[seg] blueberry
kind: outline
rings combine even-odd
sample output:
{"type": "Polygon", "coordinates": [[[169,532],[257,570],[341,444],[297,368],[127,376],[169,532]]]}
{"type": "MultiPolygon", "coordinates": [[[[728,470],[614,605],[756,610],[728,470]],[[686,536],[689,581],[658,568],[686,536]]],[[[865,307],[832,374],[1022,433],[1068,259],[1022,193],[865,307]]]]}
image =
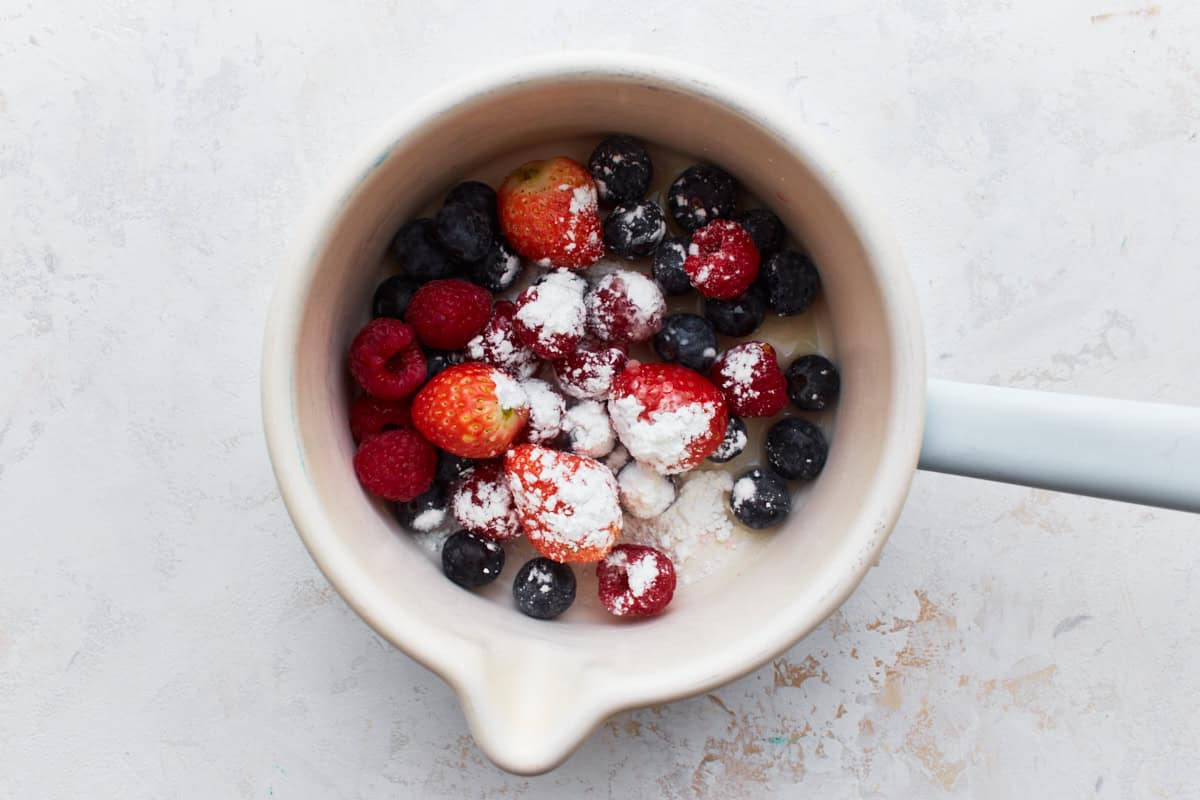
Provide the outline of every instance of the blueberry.
{"type": "Polygon", "coordinates": [[[386,317],[402,319],[410,301],[413,295],[420,284],[410,278],[398,275],[389,277],[379,284],[374,294],[373,301],[373,318],[386,317]]]}
{"type": "Polygon", "coordinates": [[[444,487],[435,483],[429,490],[410,501],[396,504],[394,510],[395,515],[400,524],[411,531],[428,532],[437,529],[450,517],[448,509],[448,498],[444,487]]]}
{"type": "Polygon", "coordinates": [[[444,486],[457,480],[473,467],[475,462],[471,459],[460,457],[444,451],[439,451],[436,469],[436,481],[444,486]]]}
{"type": "Polygon", "coordinates": [[[486,214],[464,203],[451,203],[442,207],[437,213],[434,222],[434,232],[435,240],[452,259],[461,263],[476,262],[486,256],[492,245],[494,231],[490,221],[486,214]]]}
{"type": "Polygon", "coordinates": [[[425,355],[427,370],[427,380],[431,379],[448,367],[457,364],[463,363],[467,358],[463,353],[455,351],[445,351],[427,350],[425,355]]]}
{"type": "Polygon", "coordinates": [[[513,593],[518,609],[528,616],[539,619],[552,619],[564,613],[574,602],[576,591],[576,579],[570,567],[546,558],[535,558],[523,564],[514,579],[513,593]]]}
{"type": "Polygon", "coordinates": [[[728,300],[706,299],[704,305],[704,313],[717,332],[725,336],[740,337],[748,335],[760,326],[766,313],[767,304],[764,294],[753,287],[738,297],[728,300]]]}
{"type": "Polygon", "coordinates": [[[656,353],[665,361],[679,364],[699,372],[704,372],[711,366],[717,355],[717,344],[716,335],[711,324],[699,315],[687,313],[667,315],[662,327],[653,339],[653,346],[656,353]]]}
{"type": "Polygon", "coordinates": [[[735,480],[730,498],[731,508],[736,518],[743,524],[752,529],[764,529],[778,525],[786,518],[791,506],[791,497],[786,484],[777,476],[758,468],[754,468],[744,473],[735,480]]]}
{"type": "Polygon", "coordinates": [[[613,135],[601,142],[592,153],[588,162],[588,168],[595,182],[600,200],[606,203],[624,203],[638,200],[645,196],[650,184],[653,172],[652,162],[642,145],[632,137],[625,135],[613,135]]]}
{"type": "Polygon", "coordinates": [[[813,303],[820,285],[820,279],[814,264],[807,254],[791,250],[787,250],[771,257],[765,264],[763,268],[770,294],[770,303],[777,313],[782,316],[798,314],[808,309],[813,303]]]}
{"type": "Polygon", "coordinates": [[[796,418],[785,418],[774,424],[767,433],[765,447],[768,463],[775,472],[787,479],[814,480],[823,469],[828,451],[826,440],[818,427],[810,422],[796,418]]]}
{"type": "Polygon", "coordinates": [[[605,220],[603,226],[603,238],[605,246],[614,254],[627,258],[635,258],[649,256],[656,250],[666,232],[666,219],[661,209],[656,203],[649,201],[635,201],[617,205],[605,220]]]}
{"type": "Polygon", "coordinates": [[[442,548],[442,565],[444,574],[453,582],[462,587],[471,588],[482,586],[494,581],[503,569],[505,558],[504,550],[498,543],[466,530],[459,530],[446,540],[442,548]]]}
{"type": "Polygon", "coordinates": [[[509,288],[519,276],[521,271],[521,261],[509,243],[500,235],[493,239],[491,247],[485,257],[467,266],[467,276],[474,283],[494,293],[499,293],[509,288]]]}
{"type": "Polygon", "coordinates": [[[689,293],[693,289],[689,277],[683,268],[690,242],[690,237],[668,237],[664,237],[654,252],[652,259],[652,274],[664,293],[669,296],[677,296],[689,293]]]}
{"type": "Polygon", "coordinates": [[[410,222],[402,226],[392,242],[392,253],[408,276],[420,282],[450,277],[457,269],[445,252],[434,243],[434,223],[432,219],[422,218],[410,222]]]}
{"type": "Polygon", "coordinates": [[[768,209],[759,208],[746,211],[736,216],[735,220],[749,233],[760,255],[761,259],[765,260],[779,251],[785,246],[786,232],[782,223],[778,216],[768,209]]]}
{"type": "Polygon", "coordinates": [[[835,366],[825,357],[815,354],[800,356],[785,370],[788,386],[788,393],[793,403],[801,409],[816,411],[824,410],[835,401],[840,391],[840,376],[835,366]]]}
{"type": "Polygon", "coordinates": [[[443,202],[443,206],[459,203],[467,205],[484,214],[488,219],[494,232],[499,230],[496,192],[488,185],[479,181],[467,181],[454,186],[446,196],[443,202]]]}
{"type": "Polygon", "coordinates": [[[708,459],[717,463],[725,463],[735,458],[743,452],[748,442],[748,433],[745,423],[740,417],[730,414],[723,440],[715,452],[708,459]]]}
{"type": "Polygon", "coordinates": [[[693,231],[716,219],[732,216],[736,206],[736,183],[729,174],[717,167],[707,164],[698,164],[686,169],[669,187],[666,205],[676,223],[686,230],[693,231]]]}

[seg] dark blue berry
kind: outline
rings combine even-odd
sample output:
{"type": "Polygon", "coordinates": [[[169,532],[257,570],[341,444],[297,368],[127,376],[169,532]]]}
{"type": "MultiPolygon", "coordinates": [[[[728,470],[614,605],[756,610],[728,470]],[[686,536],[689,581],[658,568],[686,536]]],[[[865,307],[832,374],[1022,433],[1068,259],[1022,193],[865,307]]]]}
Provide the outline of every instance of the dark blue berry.
{"type": "Polygon", "coordinates": [[[442,565],[444,574],[453,582],[465,588],[473,588],[485,585],[495,580],[503,569],[505,558],[504,550],[498,543],[466,530],[461,530],[448,537],[442,548],[442,565]]]}
{"type": "Polygon", "coordinates": [[[763,261],[778,252],[784,247],[786,238],[786,231],[779,217],[768,209],[759,208],[750,210],[737,215],[734,219],[748,232],[763,261]]]}
{"type": "Polygon", "coordinates": [[[789,395],[793,403],[798,407],[805,410],[819,411],[828,408],[837,398],[840,391],[840,376],[835,366],[825,357],[815,354],[800,356],[785,371],[789,395]]]}
{"type": "Polygon", "coordinates": [[[652,262],[652,274],[664,293],[669,296],[676,296],[689,293],[693,289],[689,277],[683,268],[691,238],[690,237],[665,237],[654,251],[652,262]]]}
{"type": "Polygon", "coordinates": [[[731,300],[706,299],[704,303],[704,314],[719,334],[732,337],[740,337],[748,335],[760,326],[765,316],[767,305],[764,295],[753,287],[746,292],[731,300]]]}
{"type": "Polygon", "coordinates": [[[395,516],[402,526],[413,531],[429,532],[439,527],[450,518],[448,507],[448,497],[444,486],[435,483],[427,491],[410,501],[396,504],[394,510],[395,516]]]}
{"type": "Polygon", "coordinates": [[[485,257],[467,266],[467,276],[474,283],[494,293],[499,293],[511,287],[521,273],[521,261],[509,243],[500,235],[493,239],[491,247],[485,257]]]}
{"type": "Polygon", "coordinates": [[[552,619],[564,613],[573,603],[576,593],[576,580],[572,570],[567,564],[558,563],[547,558],[534,558],[523,565],[515,576],[513,584],[513,595],[519,610],[528,616],[539,619],[552,619]]]}
{"type": "Polygon", "coordinates": [[[734,213],[736,205],[736,183],[729,174],[717,167],[707,164],[699,164],[688,168],[672,183],[668,191],[666,207],[678,225],[688,231],[693,231],[716,219],[730,217],[734,213]]]}
{"type": "Polygon", "coordinates": [[[785,482],[775,475],[755,467],[735,479],[730,498],[731,508],[736,518],[747,527],[754,529],[764,529],[778,525],[787,517],[791,507],[791,497],[785,482]]]}
{"type": "Polygon", "coordinates": [[[420,282],[451,277],[457,269],[448,256],[434,241],[434,223],[432,219],[422,218],[410,222],[401,227],[392,244],[392,252],[406,275],[420,282]]]}
{"type": "Polygon", "coordinates": [[[722,443],[713,454],[709,456],[709,460],[718,463],[725,463],[735,458],[743,452],[748,442],[748,433],[745,423],[740,417],[730,414],[722,443]]]}
{"type": "Polygon", "coordinates": [[[716,335],[711,324],[699,315],[686,313],[668,315],[663,322],[663,326],[654,337],[653,346],[655,351],[663,361],[679,364],[699,372],[705,372],[715,360],[717,355],[717,344],[716,335]]]}
{"type": "Polygon", "coordinates": [[[436,241],[451,258],[461,263],[474,262],[486,256],[492,245],[494,234],[492,225],[486,214],[464,203],[454,203],[443,206],[438,212],[434,221],[434,233],[436,241]]]}
{"type": "Polygon", "coordinates": [[[777,422],[768,430],[765,446],[767,462],[775,472],[787,479],[814,480],[823,469],[828,451],[827,443],[819,428],[810,422],[796,418],[786,418],[777,422]]]}
{"type": "Polygon", "coordinates": [[[606,203],[624,203],[638,200],[645,196],[650,184],[653,172],[652,162],[642,145],[632,137],[625,135],[612,135],[599,144],[589,158],[588,168],[596,185],[600,201],[606,203]]]}
{"type": "Polygon", "coordinates": [[[494,232],[499,230],[497,202],[496,192],[488,185],[479,181],[467,181],[454,186],[446,196],[443,202],[443,206],[459,203],[467,205],[484,214],[488,219],[494,232]]]}
{"type": "Polygon", "coordinates": [[[444,486],[457,480],[475,465],[474,460],[457,456],[444,451],[439,451],[436,469],[436,481],[444,486]]]}
{"type": "Polygon", "coordinates": [[[815,266],[808,254],[790,250],[776,254],[767,260],[763,268],[770,295],[770,304],[780,316],[794,315],[805,311],[813,304],[820,286],[820,278],[815,266]]]}
{"type": "Polygon", "coordinates": [[[448,367],[457,364],[463,363],[466,359],[465,354],[455,351],[440,351],[430,350],[425,352],[425,356],[427,369],[427,380],[431,379],[436,375],[443,371],[448,367]]]}
{"type": "Polygon", "coordinates": [[[617,205],[605,220],[603,226],[603,238],[605,246],[612,253],[627,258],[636,258],[649,256],[656,250],[666,232],[666,219],[661,209],[656,203],[649,201],[634,201],[617,205]]]}
{"type": "Polygon", "coordinates": [[[389,277],[379,284],[374,294],[372,308],[373,306],[373,318],[386,317],[402,319],[412,297],[420,284],[410,278],[398,275],[389,277]]]}

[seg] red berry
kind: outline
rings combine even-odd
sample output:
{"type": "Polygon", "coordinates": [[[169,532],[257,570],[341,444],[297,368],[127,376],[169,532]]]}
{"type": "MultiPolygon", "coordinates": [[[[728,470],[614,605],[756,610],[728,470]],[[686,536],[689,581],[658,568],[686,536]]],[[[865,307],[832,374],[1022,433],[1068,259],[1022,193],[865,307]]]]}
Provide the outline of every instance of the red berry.
{"type": "Polygon", "coordinates": [[[608,406],[613,426],[621,442],[635,459],[663,474],[676,474],[695,468],[719,447],[724,438],[728,417],[725,401],[720,391],[704,377],[685,367],[665,363],[642,364],[632,360],[614,382],[608,406]]]}
{"type": "Polygon", "coordinates": [[[522,531],[509,486],[500,461],[477,462],[454,490],[451,502],[451,508],[459,526],[498,542],[505,542],[517,538],[522,531]]]}
{"type": "Polygon", "coordinates": [[[732,220],[718,219],[696,231],[693,235],[683,267],[692,283],[703,296],[716,299],[732,299],[744,293],[758,276],[760,257],[749,234],[742,226],[732,220]]]}
{"type": "Polygon", "coordinates": [[[656,549],[644,545],[624,544],[613,548],[597,566],[599,598],[603,606],[615,616],[648,616],[662,612],[672,599],[676,585],[676,574],[670,558],[656,549]]]}
{"type": "Polygon", "coordinates": [[[537,355],[522,344],[517,337],[514,322],[516,307],[510,300],[498,300],[493,307],[491,317],[481,332],[468,342],[466,349],[468,359],[490,364],[518,378],[529,378],[536,372],[540,362],[537,355]]]}
{"type": "Polygon", "coordinates": [[[724,395],[732,413],[744,417],[770,417],[782,411],[788,400],[786,377],[778,365],[774,348],[764,342],[752,341],[737,345],[720,355],[710,369],[710,376],[724,395]]]}
{"type": "Polygon", "coordinates": [[[431,281],[421,286],[413,296],[405,313],[405,322],[413,326],[420,341],[428,347],[443,350],[460,350],[483,329],[491,316],[491,295],[483,288],[462,279],[444,279],[431,281]]]}
{"type": "Polygon", "coordinates": [[[489,365],[478,362],[469,362],[449,367],[430,380],[417,394],[413,401],[412,416],[414,426],[435,445],[456,456],[477,459],[493,458],[503,453],[524,427],[529,415],[528,399],[516,381],[505,373],[489,365]]]}
{"type": "Polygon", "coordinates": [[[352,342],[349,352],[349,368],[356,381],[369,394],[380,399],[397,400],[409,397],[426,378],[426,364],[424,356],[416,341],[413,328],[398,320],[390,318],[377,318],[363,327],[352,342]]]}
{"type": "Polygon", "coordinates": [[[371,493],[396,502],[406,502],[415,498],[430,488],[434,479],[438,452],[421,434],[411,429],[397,429],[371,436],[362,442],[354,458],[354,468],[360,483],[371,493]]]}
{"type": "Polygon", "coordinates": [[[558,562],[587,562],[599,560],[609,551],[621,531],[623,519],[619,504],[616,479],[608,468],[593,459],[524,443],[513,448],[505,456],[504,468],[523,530],[536,549],[544,556],[558,562]]]}
{"type": "Polygon", "coordinates": [[[611,346],[595,348],[581,346],[553,364],[556,378],[564,394],[577,399],[591,399],[602,400],[607,399],[614,379],[625,366],[627,359],[625,351],[619,347],[611,346]]]}
{"type": "Polygon", "coordinates": [[[574,350],[584,334],[586,314],[584,296],[587,286],[586,281],[578,275],[565,270],[553,270],[523,291],[516,300],[517,310],[514,317],[515,330],[520,341],[536,354],[547,360],[561,358],[574,350]]]}
{"type": "Polygon", "coordinates": [[[624,346],[648,340],[662,327],[666,301],[657,283],[642,273],[627,271],[617,271],[604,276],[586,298],[588,332],[602,341],[624,346]]]}
{"type": "Polygon", "coordinates": [[[370,397],[360,397],[352,403],[349,415],[349,424],[354,441],[359,442],[369,437],[388,430],[411,427],[410,403],[406,401],[386,401],[370,397]]]}
{"type": "Polygon", "coordinates": [[[570,158],[560,157],[550,160],[529,162],[519,167],[509,175],[498,190],[497,204],[501,228],[505,236],[519,254],[544,266],[582,268],[591,265],[604,254],[596,188],[590,175],[584,167],[570,158]]]}
{"type": "Polygon", "coordinates": [[[562,432],[566,407],[564,399],[561,394],[544,381],[536,379],[528,379],[520,383],[529,400],[530,415],[526,426],[518,440],[524,443],[552,446],[562,432]]]}

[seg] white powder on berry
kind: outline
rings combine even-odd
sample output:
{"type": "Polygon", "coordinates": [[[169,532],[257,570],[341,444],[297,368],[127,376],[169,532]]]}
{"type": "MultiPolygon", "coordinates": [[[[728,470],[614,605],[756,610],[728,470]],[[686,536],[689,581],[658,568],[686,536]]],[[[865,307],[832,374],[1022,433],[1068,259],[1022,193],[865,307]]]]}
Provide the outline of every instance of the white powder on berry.
{"type": "Polygon", "coordinates": [[[451,501],[451,509],[457,522],[464,528],[477,532],[489,531],[493,535],[511,530],[515,525],[516,520],[513,505],[513,498],[507,482],[502,478],[495,481],[465,481],[454,494],[451,501]]]}
{"type": "Polygon", "coordinates": [[[530,287],[515,316],[525,327],[536,332],[539,340],[548,343],[556,336],[582,336],[586,314],[583,297],[587,288],[586,281],[578,275],[566,270],[554,270],[546,274],[540,282],[530,287]]]}
{"type": "MultiPolygon", "coordinates": [[[[569,207],[569,212],[573,217],[582,213],[595,212],[598,207],[598,196],[594,186],[585,184],[574,188],[569,207]]],[[[562,189],[571,188],[564,184],[558,188],[562,189]]]]}
{"type": "Polygon", "coordinates": [[[714,403],[690,403],[671,410],[656,410],[642,418],[645,408],[635,395],[626,395],[609,401],[609,411],[615,431],[634,459],[649,465],[662,474],[673,474],[683,471],[680,465],[688,458],[693,442],[707,434],[712,420],[718,411],[714,403]]]}
{"type": "Polygon", "coordinates": [[[683,478],[675,503],[663,513],[651,519],[639,519],[630,514],[626,514],[623,535],[626,540],[651,546],[667,554],[674,564],[680,583],[691,583],[712,573],[728,558],[730,550],[737,546],[733,538],[734,529],[727,510],[726,498],[734,482],[728,472],[719,469],[694,471],[683,478]]]}
{"type": "Polygon", "coordinates": [[[569,550],[607,549],[622,526],[616,481],[611,472],[601,464],[589,458],[568,456],[539,446],[533,449],[529,457],[532,462],[531,469],[519,474],[509,473],[509,484],[514,500],[526,520],[533,520],[538,527],[540,538],[551,541],[569,550]]]}
{"type": "Polygon", "coordinates": [[[446,521],[447,515],[447,509],[443,508],[430,508],[423,511],[414,518],[411,526],[414,531],[423,532],[429,532],[439,527],[446,521]]]}
{"type": "Polygon", "coordinates": [[[712,456],[713,459],[719,461],[726,461],[731,459],[744,450],[748,441],[746,431],[739,429],[734,432],[732,437],[724,439],[712,456]]]}
{"type": "Polygon", "coordinates": [[[747,502],[753,499],[757,496],[757,487],[755,481],[748,476],[740,478],[733,486],[732,491],[732,504],[735,509],[740,509],[747,502]]]}
{"type": "Polygon", "coordinates": [[[518,378],[531,377],[540,365],[537,355],[517,342],[510,324],[499,324],[494,317],[483,330],[469,341],[466,348],[467,357],[472,360],[485,362],[504,370],[518,378]]]}
{"type": "Polygon", "coordinates": [[[527,425],[527,437],[530,442],[536,444],[547,444],[554,441],[562,430],[562,424],[565,411],[565,402],[562,396],[543,380],[529,379],[522,382],[521,386],[529,399],[530,413],[527,425]]]}
{"type": "Polygon", "coordinates": [[[652,468],[635,461],[626,465],[618,474],[618,483],[622,507],[628,513],[640,519],[649,519],[664,513],[675,500],[676,493],[674,485],[670,478],[660,474],[652,468]]]}
{"type": "Polygon", "coordinates": [[[571,450],[575,453],[593,458],[600,458],[611,452],[616,445],[616,435],[611,421],[603,403],[593,400],[585,400],[577,403],[567,410],[563,418],[562,427],[568,438],[571,450]]]}
{"type": "Polygon", "coordinates": [[[607,456],[602,459],[603,464],[615,473],[618,473],[624,466],[630,462],[631,458],[627,449],[622,445],[617,445],[613,451],[607,456]]]}
{"type": "Polygon", "coordinates": [[[626,576],[631,594],[635,597],[642,597],[651,587],[660,575],[659,561],[653,554],[643,554],[626,567],[626,576]]]}
{"type": "Polygon", "coordinates": [[[501,410],[510,411],[528,407],[530,401],[519,383],[505,373],[499,370],[493,370],[492,378],[497,402],[501,410]]]}
{"type": "Polygon", "coordinates": [[[760,393],[754,386],[754,381],[764,357],[761,346],[755,343],[746,343],[735,346],[726,352],[719,367],[719,373],[726,378],[725,388],[730,391],[740,400],[750,400],[758,397],[760,393]]]}

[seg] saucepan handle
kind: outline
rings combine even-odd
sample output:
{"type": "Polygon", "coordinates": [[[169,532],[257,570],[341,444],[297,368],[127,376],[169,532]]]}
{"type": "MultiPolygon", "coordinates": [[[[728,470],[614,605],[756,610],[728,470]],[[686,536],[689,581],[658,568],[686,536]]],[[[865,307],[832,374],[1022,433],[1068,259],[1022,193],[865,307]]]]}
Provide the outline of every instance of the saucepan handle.
{"type": "Polygon", "coordinates": [[[926,424],[919,465],[921,469],[1200,513],[1200,408],[1120,400],[933,380],[928,384],[926,424]]]}

